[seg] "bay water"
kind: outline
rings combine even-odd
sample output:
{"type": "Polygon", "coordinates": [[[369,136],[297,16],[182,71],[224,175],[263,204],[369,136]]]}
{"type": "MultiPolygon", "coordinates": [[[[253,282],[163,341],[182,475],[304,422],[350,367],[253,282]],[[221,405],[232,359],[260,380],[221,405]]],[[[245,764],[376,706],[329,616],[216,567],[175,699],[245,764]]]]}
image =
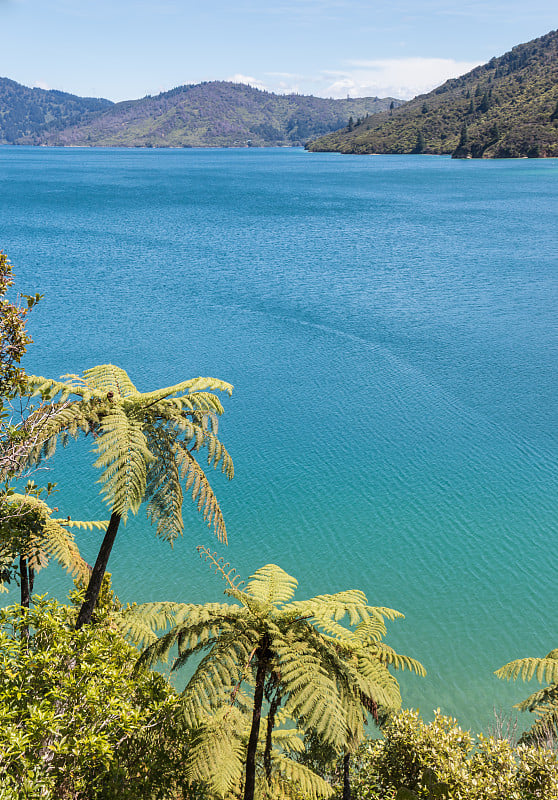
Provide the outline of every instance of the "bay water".
{"type": "MultiPolygon", "coordinates": [[[[558,160],[456,161],[442,157],[313,155],[297,149],[183,150],[52,149],[0,147],[0,245],[16,267],[18,290],[45,294],[29,321],[34,341],[24,362],[27,372],[55,377],[109,361],[124,368],[142,392],[203,374],[230,381],[235,387],[220,424],[220,436],[234,458],[236,475],[230,484],[217,472],[212,481],[227,521],[229,547],[220,546],[187,501],[184,536],[173,548],[156,539],[142,509],[119,534],[109,565],[116,591],[123,602],[157,600],[203,602],[222,599],[223,583],[195,553],[198,543],[219,551],[245,577],[264,563],[274,562],[299,579],[299,597],[349,588],[363,588],[372,604],[397,608],[406,618],[389,624],[387,643],[425,663],[428,677],[401,676],[404,704],[419,708],[427,720],[437,706],[474,730],[490,727],[494,708],[506,710],[536,687],[498,682],[492,671],[515,657],[543,655],[558,645],[556,594],[558,585],[557,272],[558,160]]],[[[71,444],[34,477],[37,482],[57,481],[59,491],[51,500],[65,517],[106,519],[88,440],[71,444]]],[[[63,599],[72,582],[54,566],[39,575],[37,588],[63,599]]],[[[78,534],[83,555],[93,561],[100,533],[78,534]]]]}

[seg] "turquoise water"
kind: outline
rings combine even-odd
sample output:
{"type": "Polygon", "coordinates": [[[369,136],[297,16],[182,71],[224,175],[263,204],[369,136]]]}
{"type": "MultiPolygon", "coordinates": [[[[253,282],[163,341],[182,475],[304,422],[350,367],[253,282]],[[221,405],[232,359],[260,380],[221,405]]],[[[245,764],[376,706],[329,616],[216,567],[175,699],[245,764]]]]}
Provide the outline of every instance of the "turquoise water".
{"type": "MultiPolygon", "coordinates": [[[[556,309],[558,161],[465,162],[436,157],[348,157],[291,150],[91,150],[0,147],[0,244],[16,266],[20,289],[46,295],[31,319],[35,343],[25,360],[28,371],[54,376],[110,361],[125,368],[142,391],[201,374],[220,377],[236,385],[219,432],[235,459],[235,481],[214,478],[230,532],[228,548],[221,547],[187,505],[185,537],[173,549],[157,540],[141,512],[119,536],[110,564],[116,589],[123,600],[173,599],[203,602],[221,597],[222,585],[195,553],[197,543],[219,549],[244,575],[270,561],[299,577],[301,596],[351,587],[364,588],[371,603],[401,609],[407,619],[390,624],[388,642],[425,663],[428,678],[403,677],[404,701],[429,716],[438,705],[474,729],[490,724],[494,706],[508,710],[530,687],[502,684],[491,672],[514,657],[543,654],[558,644],[555,601],[558,579],[556,386],[558,382],[556,309]]],[[[87,442],[69,447],[37,481],[58,480],[57,506],[76,518],[105,518],[87,442]]],[[[54,569],[40,575],[38,589],[65,595],[68,579],[54,569]]],[[[98,533],[80,536],[83,553],[93,560],[98,533]]]]}

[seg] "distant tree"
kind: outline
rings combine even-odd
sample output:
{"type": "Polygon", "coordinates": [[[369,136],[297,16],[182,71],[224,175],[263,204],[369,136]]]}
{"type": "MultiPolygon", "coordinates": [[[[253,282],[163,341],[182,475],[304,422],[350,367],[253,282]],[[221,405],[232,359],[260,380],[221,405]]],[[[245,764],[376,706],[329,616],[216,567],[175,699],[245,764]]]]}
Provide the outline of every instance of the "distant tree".
{"type": "Polygon", "coordinates": [[[475,110],[474,101],[471,97],[469,107],[467,113],[469,115],[470,115],[474,114],[475,110]]]}
{"type": "Polygon", "coordinates": [[[556,120],[558,120],[558,101],[555,108],[555,109],[550,118],[550,119],[552,122],[556,120]]]}
{"type": "Polygon", "coordinates": [[[417,137],[415,145],[411,152],[414,154],[420,154],[424,153],[426,146],[424,136],[422,130],[418,130],[417,137]]]}
{"type": "Polygon", "coordinates": [[[428,113],[428,106],[426,102],[424,102],[421,109],[421,113],[424,114],[428,113]]]}
{"type": "Polygon", "coordinates": [[[395,105],[394,101],[391,101],[389,106],[390,114],[392,114],[395,107],[395,105]]]}
{"type": "Polygon", "coordinates": [[[463,123],[460,134],[459,147],[466,147],[466,146],[468,142],[468,134],[467,127],[465,123],[463,123]]]}
{"type": "Polygon", "coordinates": [[[348,126],[348,131],[351,132],[353,131],[354,125],[354,121],[352,116],[349,117],[348,126]]]}
{"type": "Polygon", "coordinates": [[[483,113],[484,113],[488,110],[490,106],[489,97],[487,92],[485,92],[479,105],[479,111],[483,113]]]}

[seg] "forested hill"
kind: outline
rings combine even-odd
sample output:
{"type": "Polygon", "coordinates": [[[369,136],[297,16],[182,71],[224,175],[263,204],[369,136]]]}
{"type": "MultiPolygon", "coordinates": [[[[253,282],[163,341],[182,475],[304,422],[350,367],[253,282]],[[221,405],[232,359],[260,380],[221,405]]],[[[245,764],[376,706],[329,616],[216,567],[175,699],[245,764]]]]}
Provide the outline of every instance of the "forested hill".
{"type": "Polygon", "coordinates": [[[311,142],[307,148],[313,151],[336,151],[344,153],[404,153],[451,154],[460,158],[541,157],[558,157],[558,30],[537,39],[517,46],[508,53],[474,69],[462,77],[448,81],[430,93],[415,98],[397,109],[376,115],[350,130],[346,127],[341,131],[311,142]]]}
{"type": "Polygon", "coordinates": [[[25,138],[31,143],[39,143],[45,131],[65,128],[77,121],[82,121],[90,117],[92,113],[104,110],[112,105],[111,101],[103,99],[81,97],[55,90],[45,90],[38,88],[29,88],[7,78],[0,78],[0,144],[15,143],[25,138]]]}
{"type": "Polygon", "coordinates": [[[253,88],[247,85],[228,82],[208,82],[202,84],[182,86],[159,95],[115,104],[102,113],[65,128],[46,131],[33,142],[54,145],[125,146],[237,146],[292,145],[303,144],[310,139],[346,125],[351,116],[355,120],[388,108],[393,101],[396,106],[402,101],[392,99],[366,98],[337,100],[297,95],[278,95],[253,88]]]}

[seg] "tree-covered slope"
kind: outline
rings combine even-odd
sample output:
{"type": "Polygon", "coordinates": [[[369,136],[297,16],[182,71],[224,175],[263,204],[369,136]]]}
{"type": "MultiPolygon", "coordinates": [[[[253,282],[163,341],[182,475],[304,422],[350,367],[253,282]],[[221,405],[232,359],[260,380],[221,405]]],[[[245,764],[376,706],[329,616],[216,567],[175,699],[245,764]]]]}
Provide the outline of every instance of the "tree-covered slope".
{"type": "Polygon", "coordinates": [[[344,153],[386,153],[401,154],[412,153],[451,154],[457,157],[558,157],[558,31],[553,31],[542,37],[514,48],[503,56],[494,59],[459,78],[450,80],[431,92],[417,97],[400,107],[365,120],[351,130],[346,128],[312,142],[306,147],[313,151],[336,151],[344,153]]]}
{"type": "Polygon", "coordinates": [[[42,143],[53,145],[130,146],[238,146],[289,145],[302,144],[312,138],[346,125],[351,116],[355,119],[389,108],[392,99],[369,98],[338,100],[296,95],[277,95],[242,84],[226,82],[208,82],[202,84],[183,86],[158,95],[116,104],[101,114],[62,130],[54,130],[42,136],[42,143]]]}
{"type": "Polygon", "coordinates": [[[81,97],[59,91],[27,87],[7,78],[0,78],[0,144],[20,142],[24,138],[31,144],[40,143],[45,130],[53,130],[67,127],[78,120],[82,121],[90,117],[92,113],[101,111],[111,106],[111,101],[103,99],[81,97]]]}

